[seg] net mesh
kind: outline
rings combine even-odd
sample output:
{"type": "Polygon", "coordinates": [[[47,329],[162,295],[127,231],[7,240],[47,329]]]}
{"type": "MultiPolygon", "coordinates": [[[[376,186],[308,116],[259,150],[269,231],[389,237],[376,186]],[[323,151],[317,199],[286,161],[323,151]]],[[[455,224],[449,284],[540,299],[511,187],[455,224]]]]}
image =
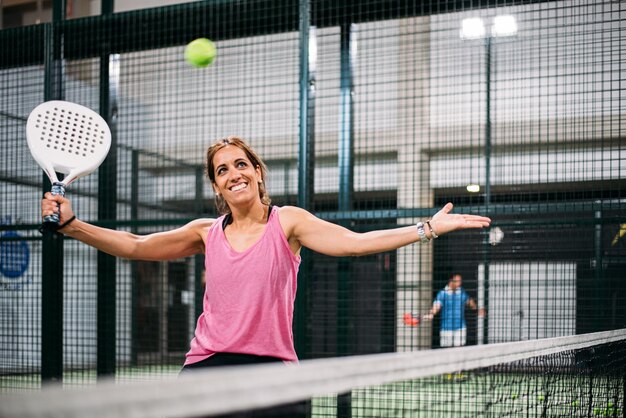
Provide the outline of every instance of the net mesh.
{"type": "Polygon", "coordinates": [[[564,417],[623,416],[626,368],[626,329],[568,337],[421,352],[379,354],[304,361],[297,365],[262,365],[212,369],[161,381],[127,384],[109,381],[88,389],[70,390],[59,387],[46,387],[42,391],[25,395],[5,395],[0,404],[0,415],[9,417],[76,417],[89,415],[95,417],[183,417],[210,416],[257,411],[260,415],[240,415],[246,416],[379,417],[564,417]],[[309,399],[304,415],[274,414],[270,408],[309,399]]]}

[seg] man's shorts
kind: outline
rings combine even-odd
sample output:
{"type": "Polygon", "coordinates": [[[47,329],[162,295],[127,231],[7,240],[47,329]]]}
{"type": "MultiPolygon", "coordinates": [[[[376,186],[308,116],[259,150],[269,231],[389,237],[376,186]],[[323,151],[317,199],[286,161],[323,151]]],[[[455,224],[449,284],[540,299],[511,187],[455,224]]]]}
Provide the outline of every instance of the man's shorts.
{"type": "Polygon", "coordinates": [[[462,346],[466,345],[466,328],[455,330],[440,330],[440,347],[455,347],[462,346]]]}

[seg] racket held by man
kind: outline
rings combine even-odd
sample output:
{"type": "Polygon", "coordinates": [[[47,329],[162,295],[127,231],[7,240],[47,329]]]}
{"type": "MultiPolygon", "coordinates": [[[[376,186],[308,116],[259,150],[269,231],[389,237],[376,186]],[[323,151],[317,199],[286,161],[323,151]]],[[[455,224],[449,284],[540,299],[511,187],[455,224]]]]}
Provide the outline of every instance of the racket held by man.
{"type": "Polygon", "coordinates": [[[403,314],[403,323],[407,326],[416,327],[420,325],[424,321],[431,320],[433,315],[429,314],[422,314],[415,312],[408,312],[403,314]]]}

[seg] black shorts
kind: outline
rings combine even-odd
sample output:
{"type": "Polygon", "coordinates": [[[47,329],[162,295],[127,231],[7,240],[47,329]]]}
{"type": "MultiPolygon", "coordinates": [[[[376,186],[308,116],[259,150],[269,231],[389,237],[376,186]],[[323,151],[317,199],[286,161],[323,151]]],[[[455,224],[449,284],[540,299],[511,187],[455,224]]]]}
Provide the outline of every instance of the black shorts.
{"type": "Polygon", "coordinates": [[[278,362],[282,362],[283,360],[275,357],[251,355],[247,354],[225,353],[218,353],[198,362],[183,366],[183,367],[180,373],[186,373],[189,371],[211,367],[216,367],[238,365],[246,365],[267,363],[278,362]]]}
{"type": "MultiPolygon", "coordinates": [[[[283,362],[283,360],[278,358],[266,356],[259,356],[246,354],[226,353],[217,353],[201,361],[184,366],[179,374],[186,374],[209,367],[216,367],[283,362]]],[[[221,415],[217,416],[219,418],[304,418],[310,417],[311,405],[311,401],[302,401],[248,412],[244,412],[221,415]]]]}

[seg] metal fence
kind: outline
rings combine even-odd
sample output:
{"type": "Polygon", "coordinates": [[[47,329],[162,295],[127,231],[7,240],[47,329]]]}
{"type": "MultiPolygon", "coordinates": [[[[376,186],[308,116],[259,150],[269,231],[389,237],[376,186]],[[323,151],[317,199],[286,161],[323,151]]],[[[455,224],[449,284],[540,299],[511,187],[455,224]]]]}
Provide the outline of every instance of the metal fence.
{"type": "Polygon", "coordinates": [[[426,312],[452,272],[462,275],[464,288],[486,315],[467,310],[467,344],[481,344],[575,334],[626,327],[626,28],[626,3],[617,1],[490,1],[458,2],[376,1],[350,2],[253,0],[244,2],[210,1],[48,23],[0,31],[0,217],[0,389],[38,387],[43,378],[81,384],[112,373],[123,379],[178,371],[202,307],[203,257],[166,262],[119,261],[73,240],[39,233],[39,198],[50,186],[29,154],[25,137],[25,118],[39,102],[54,99],[71,100],[99,111],[113,130],[113,150],[98,172],[73,184],[67,191],[79,218],[107,227],[141,234],[173,228],[198,217],[215,217],[212,189],[202,174],[205,148],[217,138],[235,134],[247,139],[269,166],[268,190],[275,205],[299,205],[328,220],[359,231],[408,225],[429,217],[450,200],[459,212],[486,214],[494,219],[490,230],[452,233],[427,245],[416,244],[397,251],[358,258],[332,258],[304,251],[293,330],[300,358],[439,348],[439,318],[415,328],[403,324],[404,312],[426,312]],[[219,49],[214,65],[201,69],[191,67],[182,59],[185,44],[198,37],[212,38],[219,49]],[[484,33],[476,37],[460,36],[465,18],[482,18],[484,33]],[[493,29],[502,16],[515,16],[517,30],[506,33],[493,29]]]}

